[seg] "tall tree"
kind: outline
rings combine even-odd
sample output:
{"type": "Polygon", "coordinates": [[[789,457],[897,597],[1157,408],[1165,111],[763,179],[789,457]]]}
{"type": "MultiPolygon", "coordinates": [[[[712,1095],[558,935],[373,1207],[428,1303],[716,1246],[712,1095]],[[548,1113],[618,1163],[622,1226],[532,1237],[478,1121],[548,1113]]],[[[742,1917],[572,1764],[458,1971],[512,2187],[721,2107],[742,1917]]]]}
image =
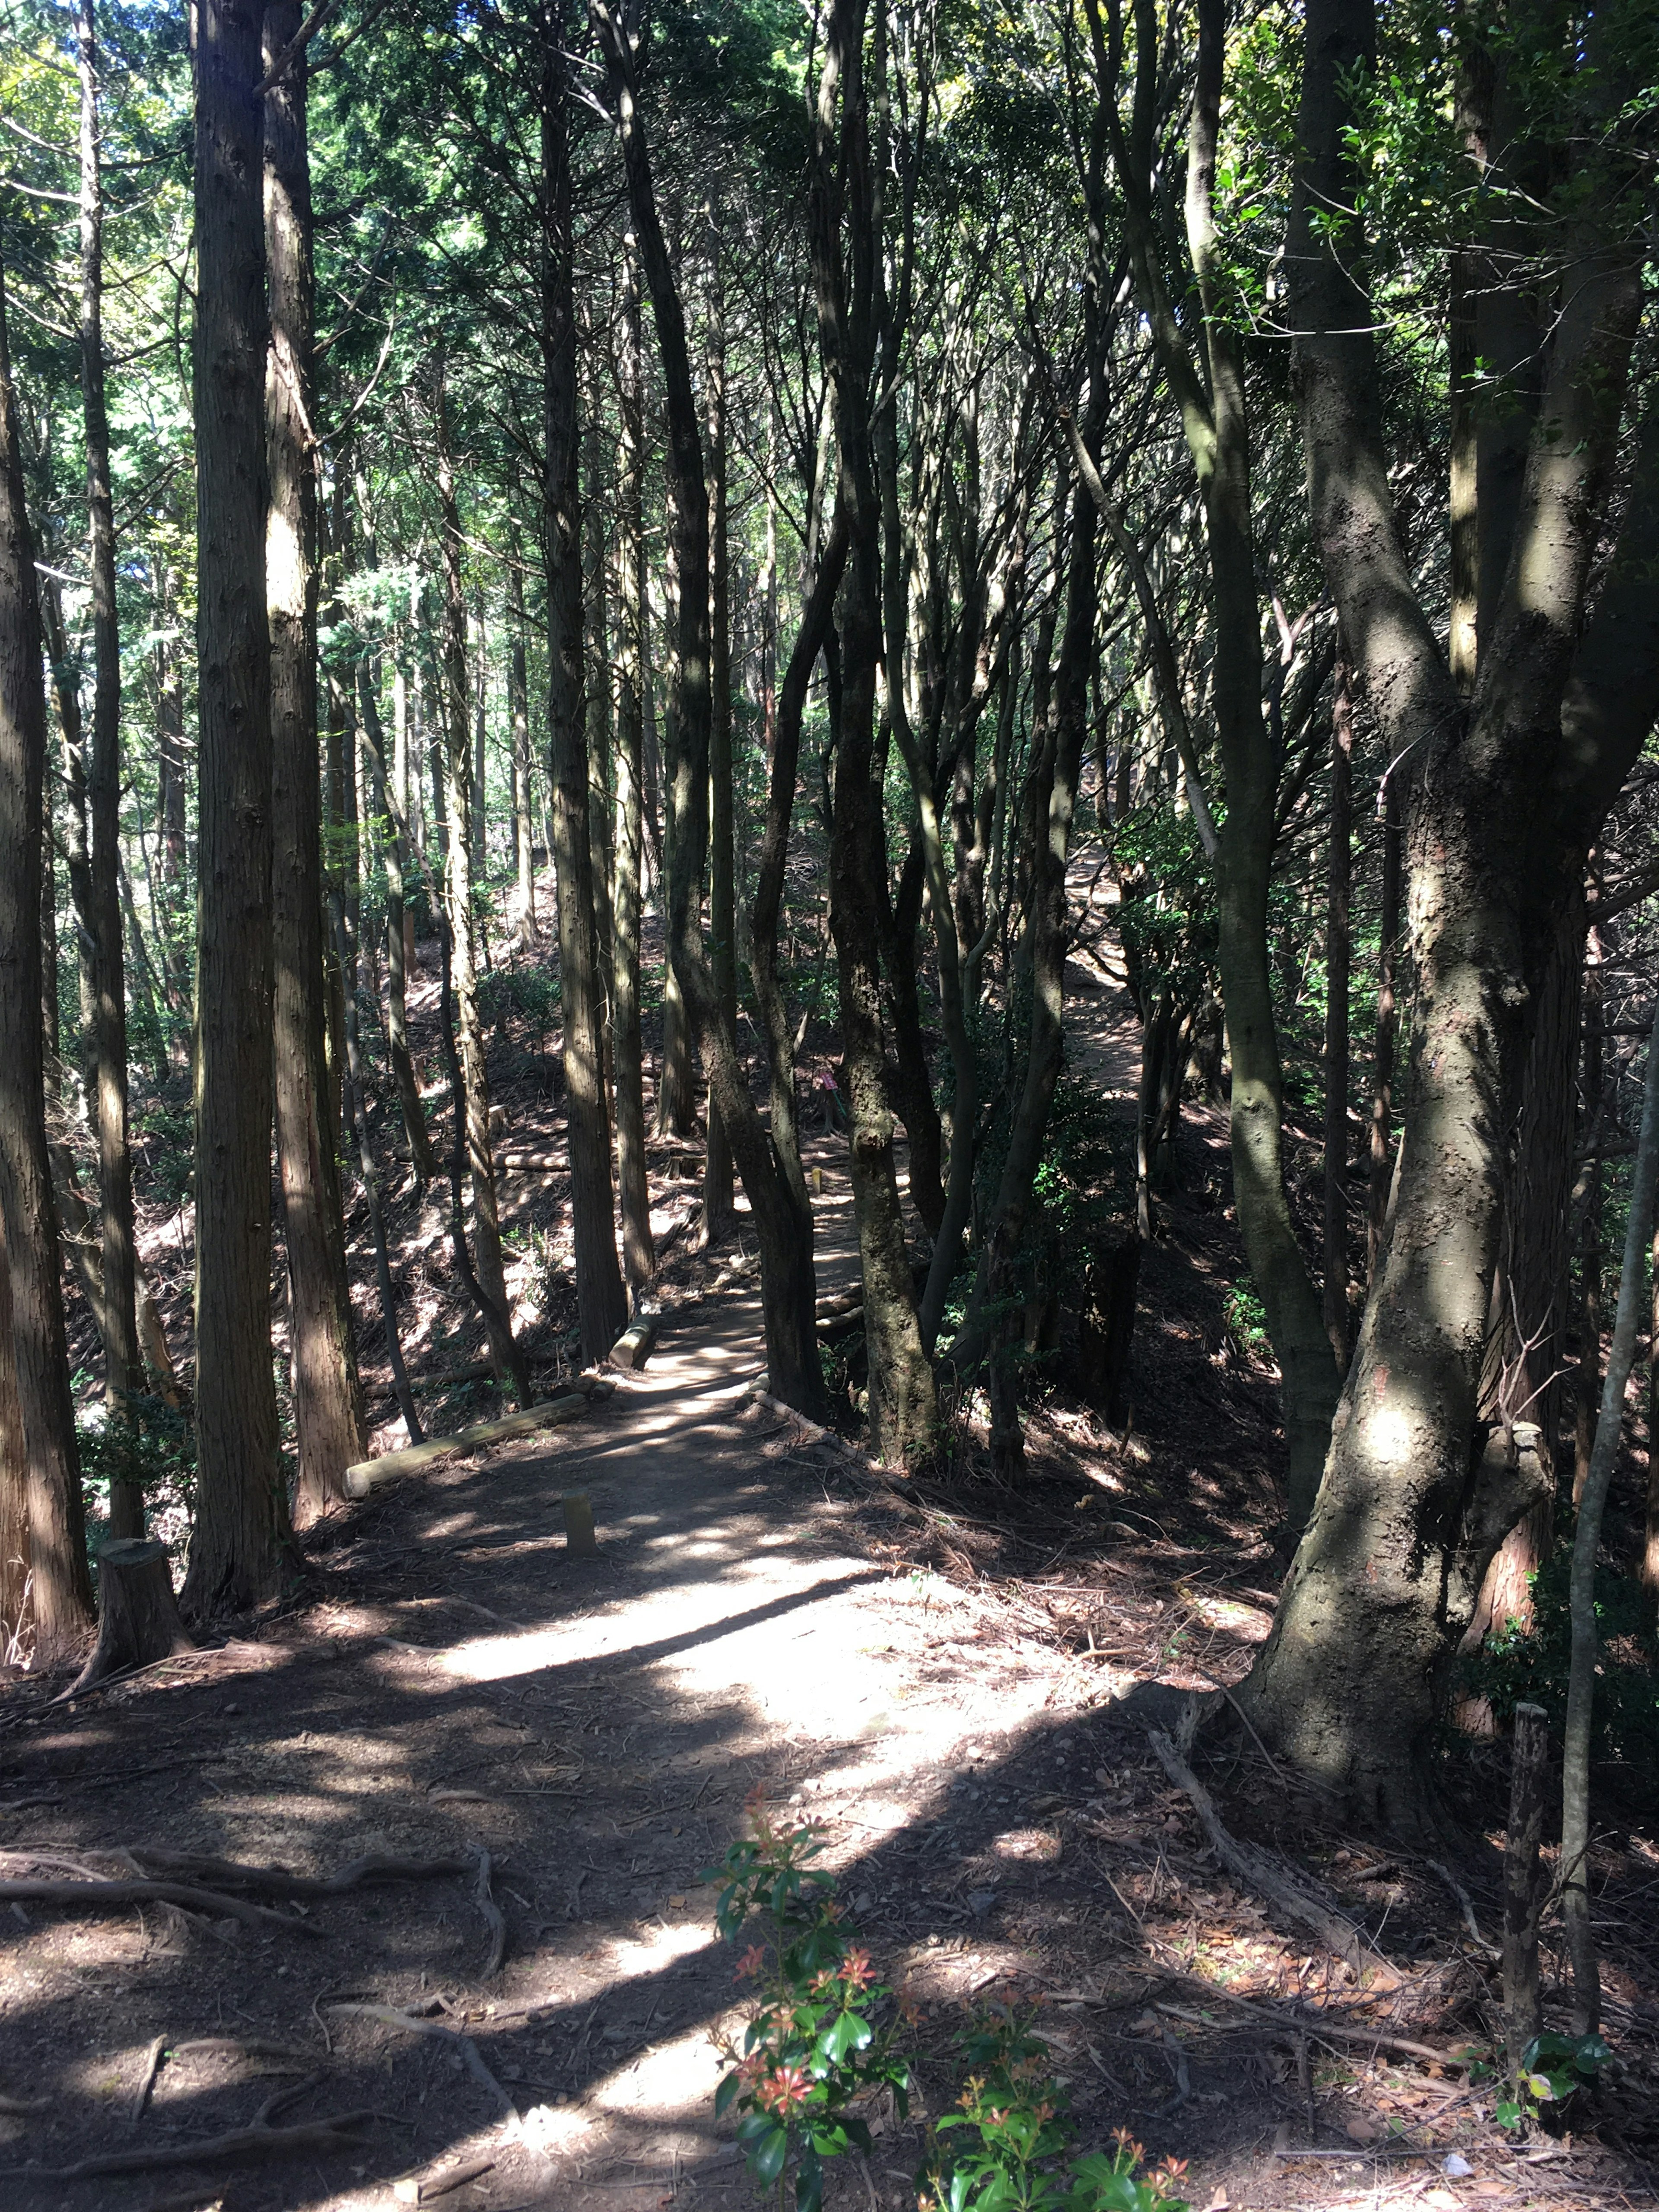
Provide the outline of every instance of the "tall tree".
{"type": "Polygon", "coordinates": [[[445,362],[441,356],[436,365],[434,410],[442,577],[441,686],[441,778],[437,786],[446,802],[447,829],[441,827],[462,1087],[450,1103],[459,1127],[464,1119],[467,1167],[473,1200],[477,1274],[485,1295],[503,1315],[510,1313],[506,1292],[491,1146],[489,1082],[477,988],[477,921],[474,911],[472,811],[474,785],[466,663],[467,617],[463,582],[463,534],[456,489],[445,362]]]}
{"type": "MultiPolygon", "coordinates": [[[[91,976],[106,1395],[113,1419],[131,1427],[132,1399],[144,1388],[137,1320],[135,1227],[128,1122],[127,1033],[119,884],[121,675],[116,590],[116,550],[103,336],[103,207],[100,63],[94,0],[76,0],[80,94],[80,360],[85,436],[94,659],[93,708],[85,769],[90,832],[91,976]]],[[[112,1485],[110,1526],[116,1537],[143,1534],[143,1493],[136,1483],[118,1480],[112,1485]]]]}
{"type": "Polygon", "coordinates": [[[0,1206],[9,1273],[16,1393],[27,1458],[27,1504],[35,1654],[43,1665],[70,1656],[91,1616],[91,1597],[60,1282],[60,1260],[46,1124],[40,917],[46,730],[40,615],[8,337],[3,265],[0,264],[0,849],[8,858],[0,870],[0,1206]]]}
{"type": "Polygon", "coordinates": [[[198,283],[193,367],[197,462],[198,737],[198,1039],[196,1075],[196,1341],[197,1511],[182,1603],[199,1613],[238,1608],[272,1593],[280,1583],[289,1518],[280,1457],[270,1340],[272,1022],[270,653],[265,574],[268,495],[264,406],[267,347],[261,105],[263,6],[255,0],[198,0],[195,55],[195,207],[198,283]]]}
{"type": "MultiPolygon", "coordinates": [[[[313,278],[306,56],[297,52],[264,99],[264,210],[270,326],[266,386],[266,431],[270,507],[266,534],[272,738],[272,913],[276,1128],[289,1276],[291,1365],[297,1449],[294,1516],[303,1526],[343,1500],[344,1468],[367,1455],[367,1429],[354,1342],[337,1152],[326,1106],[325,951],[318,749],[316,515],[318,450],[313,373],[313,278]]],[[[270,71],[301,28],[301,0],[267,0],[264,21],[264,62],[270,71]]]]}
{"type": "MultiPolygon", "coordinates": [[[[704,381],[710,490],[710,759],[709,931],[711,963],[724,1019],[735,1033],[737,1020],[737,963],[733,840],[732,706],[725,319],[720,211],[712,204],[706,229],[706,343],[704,381]]],[[[705,1243],[714,1244],[730,1236],[733,1226],[732,1153],[713,1094],[708,1103],[703,1190],[705,1243]]]]}
{"type": "Polygon", "coordinates": [[[639,1291],[654,1274],[655,1257],[651,1228],[643,1097],[640,982],[644,802],[644,690],[649,679],[644,663],[645,580],[642,307],[638,252],[630,232],[623,239],[620,341],[617,361],[620,432],[617,549],[618,665],[613,893],[612,988],[616,1126],[624,1262],[630,1292],[639,1291]]]}
{"type": "Polygon", "coordinates": [[[579,493],[579,410],[567,66],[556,10],[550,15],[542,88],[543,334],[544,355],[545,544],[549,623],[549,742],[557,889],[563,1060],[570,1163],[576,1287],[584,1358],[602,1361],[626,1323],[626,1303],[617,1255],[608,1106],[602,1062],[586,732],[583,708],[584,622],[581,519],[579,493]]]}

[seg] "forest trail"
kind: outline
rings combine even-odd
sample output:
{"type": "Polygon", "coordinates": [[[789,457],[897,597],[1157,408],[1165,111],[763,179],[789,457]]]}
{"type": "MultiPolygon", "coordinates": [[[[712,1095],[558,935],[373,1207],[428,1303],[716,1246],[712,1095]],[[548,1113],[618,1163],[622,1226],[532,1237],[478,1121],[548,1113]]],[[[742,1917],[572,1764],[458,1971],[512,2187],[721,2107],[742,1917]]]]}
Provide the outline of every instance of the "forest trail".
{"type": "MultiPolygon", "coordinates": [[[[750,2202],[747,2185],[712,2124],[715,2031],[741,1996],[697,1874],[734,1837],[757,1787],[824,1820],[865,1927],[903,1929],[945,1984],[980,1985],[1019,1966],[1020,1947],[999,1928],[1005,1882],[975,1871],[951,1816],[1000,1785],[1010,1759],[1048,1765],[1066,1669],[1052,1649],[997,1638],[994,1666],[976,1662],[983,1614],[943,1579],[878,1559],[855,1523],[870,1477],[835,1441],[814,1442],[750,1394],[763,1355],[751,1273],[669,1314],[650,1365],[578,1425],[396,1484],[349,1523],[308,1613],[12,1733],[0,1779],[0,1842],[116,1870],[99,1853],[144,1845],[325,1874],[370,1851],[424,1859],[489,1851],[510,1940],[502,1972],[480,1979],[488,1940],[468,1877],[368,1889],[311,1905],[321,1944],[151,1910],[90,1919],[34,1907],[6,1945],[3,2090],[52,2100],[44,2116],[0,2118],[10,2160],[40,2165],[246,2125],[267,2094],[272,2064],[325,2069],[278,2124],[364,2106],[392,2117],[349,2157],[290,2159],[235,2171],[227,2207],[383,2208],[392,2180],[448,2153],[493,2159],[491,2173],[450,2201],[478,2207],[655,2202],[695,2177],[699,2203],[750,2202]],[[449,2045],[325,2008],[342,1995],[465,2027],[523,2117],[507,2122],[449,2045]],[[567,1556],[559,1497],[574,1489],[591,1497],[600,1540],[595,1560],[567,1556]],[[124,2118],[156,2036],[169,2046],[142,2122],[124,2118]]],[[[185,2165],[161,2177],[4,2183],[6,2203],[77,2212],[210,2202],[218,2190],[179,2195],[185,2165]]],[[[823,1291],[854,1278],[849,1196],[841,1143],[820,1145],[823,1291]]],[[[1008,1870],[1042,1878],[1045,1844],[1015,1836],[1008,1870]]]]}

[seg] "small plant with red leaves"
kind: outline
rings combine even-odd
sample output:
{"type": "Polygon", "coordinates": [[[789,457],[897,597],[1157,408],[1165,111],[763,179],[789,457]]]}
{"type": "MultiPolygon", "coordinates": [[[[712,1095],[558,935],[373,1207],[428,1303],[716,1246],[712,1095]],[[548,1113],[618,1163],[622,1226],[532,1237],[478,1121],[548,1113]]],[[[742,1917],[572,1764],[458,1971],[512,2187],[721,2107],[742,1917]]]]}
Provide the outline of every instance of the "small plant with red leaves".
{"type": "Polygon", "coordinates": [[[738,2140],[756,2185],[799,2212],[816,2212],[822,2203],[824,2161],[854,2148],[867,2154],[872,2144],[867,2123],[854,2106],[889,2089],[902,2118],[908,2111],[909,2067],[893,2048],[893,1996],[837,1910],[832,1876],[817,1863],[826,1845],[817,1825],[777,1826],[758,1792],[750,1802],[750,1830],[703,1878],[721,1884],[715,1915],[718,1931],[729,1941],[756,1936],[737,1961],[735,1979],[757,1984],[754,2008],[740,2035],[721,2048],[726,2069],[715,2095],[716,2115],[738,2111],[738,2140]]]}
{"type": "Polygon", "coordinates": [[[1012,2000],[993,2007],[959,2041],[970,2070],[957,2111],[942,2116],[934,2125],[932,2154],[919,2180],[921,2212],[1190,2212],[1176,2191],[1185,2166],[1170,2160],[1158,2171],[1144,2171],[1142,2147],[1120,2128],[1112,2151],[1069,2156],[1075,2131],[1067,2116],[1066,2090],[1050,2075],[1048,2045],[1031,2031],[1031,2012],[1022,2013],[1012,2000]]]}

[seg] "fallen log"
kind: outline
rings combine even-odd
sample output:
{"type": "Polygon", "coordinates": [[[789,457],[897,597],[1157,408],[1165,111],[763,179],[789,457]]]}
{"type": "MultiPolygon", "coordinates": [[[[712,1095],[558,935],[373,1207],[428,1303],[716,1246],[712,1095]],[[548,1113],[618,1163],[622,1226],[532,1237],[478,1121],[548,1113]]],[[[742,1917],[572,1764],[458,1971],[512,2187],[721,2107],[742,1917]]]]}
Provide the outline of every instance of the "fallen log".
{"type": "Polygon", "coordinates": [[[349,1466],[345,1474],[345,1492],[353,1498],[367,1498],[374,1490],[404,1474],[421,1471],[453,1454],[467,1451],[577,1419],[586,1408],[587,1398],[585,1393],[571,1392],[527,1410],[471,1425],[447,1437],[437,1437],[349,1466]]]}

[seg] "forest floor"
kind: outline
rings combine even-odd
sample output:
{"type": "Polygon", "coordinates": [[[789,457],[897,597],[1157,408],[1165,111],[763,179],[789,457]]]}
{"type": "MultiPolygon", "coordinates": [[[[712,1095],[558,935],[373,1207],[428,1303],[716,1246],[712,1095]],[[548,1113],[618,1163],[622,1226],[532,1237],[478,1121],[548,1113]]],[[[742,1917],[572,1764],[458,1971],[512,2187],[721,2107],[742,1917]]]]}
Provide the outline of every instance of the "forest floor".
{"type": "MultiPolygon", "coordinates": [[[[1659,2145],[1659,1975],[1653,1955],[1659,1849],[1639,1821],[1607,1825],[1594,1860],[1620,2081],[1577,2134],[1514,2142],[1461,2054],[1491,2036],[1504,1778],[1502,1747],[1471,1744],[1459,1761],[1443,1860],[1354,1836],[1241,1735],[1200,1738],[1194,1759],[1228,1827],[1314,1884],[1364,1930],[1358,1971],[1228,1879],[1121,1700],[1138,1682],[1224,1687],[1266,1633],[1280,1574],[1274,1390],[1230,1337],[1224,1294],[1240,1274],[1219,1117],[1191,1112],[1162,1237],[1146,1261],[1133,1433],[1116,1438],[1061,1390],[1032,1408],[1027,1478],[1017,1493],[994,1485],[969,1410],[958,1412],[950,1483],[900,1484],[750,1395],[763,1358],[751,1236],[718,1254],[674,1248],[657,1352],[580,1421],[400,1480],[313,1536],[307,1588],[206,1650],[67,1705],[32,1677],[0,1686],[0,1871],[118,1875],[155,1848],[326,1875],[373,1852],[458,1869],[311,1899],[258,1926],[161,1903],[82,1914],[32,1901],[0,1918],[0,2206],[18,2212],[368,2212],[436,2197],[461,2212],[675,2205],[729,2212],[754,2200],[714,2100],[716,2036],[741,2019],[744,1992],[699,1875],[742,1831],[756,1791],[779,1817],[820,1821],[848,1920],[915,2002],[919,2119],[949,2110],[963,2085],[956,2037],[994,1992],[1035,2002],[1085,2148],[1126,2125],[1153,2156],[1189,2160],[1184,2191],[1204,2208],[1598,2207],[1649,2202],[1659,2145]],[[276,2093],[273,2130],[364,2114],[343,2147],[255,2145],[240,2163],[192,2163],[191,2145],[249,2127],[276,2093]],[[567,1553],[560,1498],[579,1490],[593,1504],[599,1557],[567,1553]],[[83,2157],[153,2153],[153,2171],[60,2179],[83,2157]],[[477,1884],[481,1850],[507,1942],[498,1973],[477,1884]]],[[[1075,1052],[1126,1112],[1137,1040],[1112,976],[1085,957],[1076,971],[1075,1052]]],[[[830,2205],[911,2207],[922,2130],[875,2114],[876,2155],[830,2178],[830,2205]]],[[[821,1291],[856,1276],[843,1139],[819,1139],[821,1291]]]]}

